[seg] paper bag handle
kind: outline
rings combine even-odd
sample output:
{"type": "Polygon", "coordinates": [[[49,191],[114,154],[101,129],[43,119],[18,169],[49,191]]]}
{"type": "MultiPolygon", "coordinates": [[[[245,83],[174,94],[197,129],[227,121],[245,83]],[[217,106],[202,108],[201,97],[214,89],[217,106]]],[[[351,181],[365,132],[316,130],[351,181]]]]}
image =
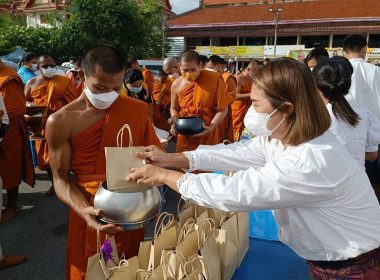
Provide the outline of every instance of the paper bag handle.
{"type": "Polygon", "coordinates": [[[141,269],[139,269],[136,271],[136,275],[140,273],[146,273],[142,279],[145,280],[149,280],[152,276],[153,280],[158,280],[158,278],[154,272],[141,269]]]}
{"type": "Polygon", "coordinates": [[[129,125],[128,124],[124,124],[122,128],[119,131],[117,135],[117,147],[123,147],[123,143],[124,129],[128,129],[129,135],[129,147],[132,147],[133,145],[132,133],[129,125]]]}
{"type": "Polygon", "coordinates": [[[154,231],[154,238],[157,238],[159,234],[161,234],[169,228],[174,220],[174,215],[167,212],[163,212],[159,217],[156,223],[154,231]],[[167,219],[167,221],[165,224],[165,220],[167,219]]]}
{"type": "Polygon", "coordinates": [[[204,218],[206,219],[202,219],[198,224],[198,250],[202,249],[201,248],[208,239],[210,237],[213,235],[215,228],[215,222],[213,219],[209,218],[204,218]],[[205,228],[205,225],[208,224],[209,228],[208,226],[209,231],[208,232],[205,228]]]}
{"type": "Polygon", "coordinates": [[[193,218],[189,218],[184,224],[180,231],[177,242],[177,245],[179,245],[184,239],[188,234],[192,232],[191,230],[194,229],[195,231],[195,226],[196,222],[193,218]]]}
{"type": "Polygon", "coordinates": [[[171,266],[168,266],[169,261],[171,256],[174,255],[180,262],[180,263],[179,267],[182,271],[184,275],[184,266],[186,262],[186,260],[182,253],[181,252],[172,250],[174,251],[170,251],[164,254],[161,260],[161,265],[163,269],[171,278],[176,279],[175,273],[172,269],[171,266]]]}
{"type": "Polygon", "coordinates": [[[120,271],[118,272],[126,271],[129,266],[129,264],[128,260],[122,259],[119,263],[119,265],[115,267],[111,267],[110,270],[115,271],[120,271]]]}
{"type": "MultiPolygon", "coordinates": [[[[187,271],[189,270],[187,268],[190,264],[190,269],[192,273],[197,273],[197,275],[201,275],[203,279],[207,280],[209,279],[209,275],[206,264],[205,263],[202,257],[197,257],[192,260],[187,262],[186,262],[184,266],[185,276],[187,276],[189,275],[187,271]],[[195,261],[199,261],[202,267],[201,269],[196,265],[195,261]],[[203,267],[204,271],[206,275],[205,276],[202,272],[202,269],[203,267]],[[193,268],[197,268],[197,270],[195,269],[193,268]]],[[[197,278],[198,280],[198,277],[197,278]]]]}

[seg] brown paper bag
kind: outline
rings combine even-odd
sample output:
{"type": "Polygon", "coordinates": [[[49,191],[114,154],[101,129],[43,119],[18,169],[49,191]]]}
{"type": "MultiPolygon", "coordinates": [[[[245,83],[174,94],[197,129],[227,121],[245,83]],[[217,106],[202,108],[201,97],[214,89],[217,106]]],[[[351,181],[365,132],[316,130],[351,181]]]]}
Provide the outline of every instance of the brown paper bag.
{"type": "Polygon", "coordinates": [[[215,230],[215,238],[217,242],[221,261],[222,279],[226,280],[230,280],[237,268],[238,260],[237,254],[238,246],[238,239],[237,218],[236,214],[231,214],[230,218],[226,213],[223,218],[221,224],[220,229],[215,230]]]}
{"type": "MultiPolygon", "coordinates": [[[[138,270],[137,270],[135,275],[135,279],[140,280],[160,280],[156,274],[153,271],[140,269],[138,270]]],[[[127,278],[126,278],[126,279],[130,280],[127,278]]]]}
{"type": "Polygon", "coordinates": [[[237,214],[238,234],[238,269],[241,264],[245,256],[249,249],[249,213],[247,212],[238,212],[240,213],[235,213],[237,214]]]}
{"type": "Polygon", "coordinates": [[[160,265],[161,261],[162,251],[166,248],[173,248],[177,243],[178,230],[178,226],[176,221],[173,215],[166,212],[163,212],[159,217],[156,223],[153,241],[144,241],[140,243],[140,248],[138,257],[140,266],[141,270],[142,269],[148,270],[152,268],[155,269],[160,265]]]}
{"type": "Polygon", "coordinates": [[[180,252],[176,252],[175,250],[170,250],[163,254],[161,261],[161,265],[163,272],[164,280],[174,280],[181,279],[185,276],[184,270],[184,266],[186,262],[185,258],[184,257],[180,252]]]}
{"type": "Polygon", "coordinates": [[[107,189],[111,191],[118,192],[139,192],[147,189],[151,186],[147,185],[138,185],[135,181],[127,182],[126,178],[130,173],[130,169],[133,167],[141,167],[146,165],[146,161],[135,156],[136,152],[143,152],[145,147],[133,147],[132,133],[127,123],[119,131],[117,137],[117,147],[105,147],[106,165],[107,189]],[[129,133],[129,147],[123,147],[124,129],[126,128],[129,133]]]}
{"type": "Polygon", "coordinates": [[[100,249],[101,245],[100,244],[100,229],[101,225],[99,225],[97,229],[97,253],[90,257],[88,259],[86,274],[86,280],[104,280],[109,278],[110,277],[110,273],[109,268],[104,261],[102,253],[100,249]]]}
{"type": "Polygon", "coordinates": [[[120,261],[119,266],[111,268],[111,272],[112,276],[111,275],[110,280],[124,280],[126,279],[131,280],[135,280],[136,278],[136,271],[139,270],[138,258],[137,257],[133,257],[127,260],[124,260],[126,259],[120,261]]]}
{"type": "Polygon", "coordinates": [[[184,266],[185,275],[183,279],[184,280],[207,280],[211,279],[208,274],[208,269],[204,258],[199,257],[195,257],[197,258],[194,258],[190,261],[186,262],[184,266]]]}

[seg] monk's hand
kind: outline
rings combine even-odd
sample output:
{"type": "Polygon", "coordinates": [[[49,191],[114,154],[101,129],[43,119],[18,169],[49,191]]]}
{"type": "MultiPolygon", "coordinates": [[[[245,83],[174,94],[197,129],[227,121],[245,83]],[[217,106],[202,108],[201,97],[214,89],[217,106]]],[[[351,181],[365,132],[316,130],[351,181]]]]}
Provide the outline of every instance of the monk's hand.
{"type": "Polygon", "coordinates": [[[136,153],[137,158],[145,159],[147,163],[148,164],[152,164],[161,167],[166,167],[165,163],[167,163],[168,158],[168,154],[164,151],[160,149],[157,146],[153,145],[151,146],[145,147],[145,151],[136,153]]]}
{"type": "Polygon", "coordinates": [[[170,133],[172,136],[177,137],[178,135],[178,133],[175,127],[175,124],[172,124],[170,128],[170,133]]]}
{"type": "Polygon", "coordinates": [[[210,126],[203,125],[204,130],[200,133],[192,135],[192,137],[202,137],[206,136],[212,132],[215,128],[215,127],[217,127],[212,124],[210,124],[210,126]]]}
{"type": "Polygon", "coordinates": [[[134,181],[138,183],[136,184],[146,184],[152,186],[159,186],[165,184],[165,175],[167,170],[163,168],[149,164],[148,165],[138,168],[132,168],[130,169],[131,173],[126,178],[127,181],[134,181]]]}
{"type": "MultiPolygon", "coordinates": [[[[95,230],[97,230],[98,227],[100,223],[97,221],[96,217],[100,215],[101,214],[101,210],[97,209],[92,206],[88,206],[83,210],[81,214],[84,220],[87,222],[88,226],[95,230]]],[[[122,226],[120,226],[113,224],[105,224],[107,225],[101,225],[100,230],[100,231],[110,235],[114,235],[114,234],[123,230],[122,226]]]]}

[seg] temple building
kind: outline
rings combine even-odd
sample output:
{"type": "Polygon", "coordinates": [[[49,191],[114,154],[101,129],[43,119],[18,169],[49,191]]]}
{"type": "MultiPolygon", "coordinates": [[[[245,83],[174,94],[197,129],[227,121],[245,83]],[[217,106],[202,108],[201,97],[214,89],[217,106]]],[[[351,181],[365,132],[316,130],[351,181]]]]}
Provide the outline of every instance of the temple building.
{"type": "MultiPolygon", "coordinates": [[[[275,27],[276,23],[274,11],[278,11],[278,29],[277,44],[279,52],[283,52],[280,46],[299,46],[306,49],[317,47],[338,48],[342,47],[342,41],[347,34],[358,33],[366,36],[370,50],[368,55],[369,59],[377,59],[380,46],[380,0],[265,0],[200,0],[200,7],[179,15],[167,22],[170,37],[184,37],[184,50],[197,50],[201,47],[211,52],[211,47],[219,47],[218,53],[226,57],[237,57],[236,53],[239,52],[239,46],[272,46],[274,42],[275,27]],[[228,54],[226,47],[231,47],[228,54]]],[[[247,51],[244,56],[242,49],[240,57],[243,61],[251,57],[271,57],[270,52],[266,55],[257,49],[251,52],[247,51]]]]}

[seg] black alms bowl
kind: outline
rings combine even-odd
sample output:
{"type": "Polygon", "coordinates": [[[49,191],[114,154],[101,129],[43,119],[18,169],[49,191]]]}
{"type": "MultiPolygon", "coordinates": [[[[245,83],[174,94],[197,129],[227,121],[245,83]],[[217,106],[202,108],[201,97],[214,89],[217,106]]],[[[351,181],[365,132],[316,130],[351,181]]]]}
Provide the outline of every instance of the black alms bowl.
{"type": "Polygon", "coordinates": [[[201,117],[197,116],[193,117],[185,117],[179,118],[176,120],[175,127],[178,133],[184,135],[192,135],[200,133],[205,130],[203,128],[204,122],[201,117]]]}

